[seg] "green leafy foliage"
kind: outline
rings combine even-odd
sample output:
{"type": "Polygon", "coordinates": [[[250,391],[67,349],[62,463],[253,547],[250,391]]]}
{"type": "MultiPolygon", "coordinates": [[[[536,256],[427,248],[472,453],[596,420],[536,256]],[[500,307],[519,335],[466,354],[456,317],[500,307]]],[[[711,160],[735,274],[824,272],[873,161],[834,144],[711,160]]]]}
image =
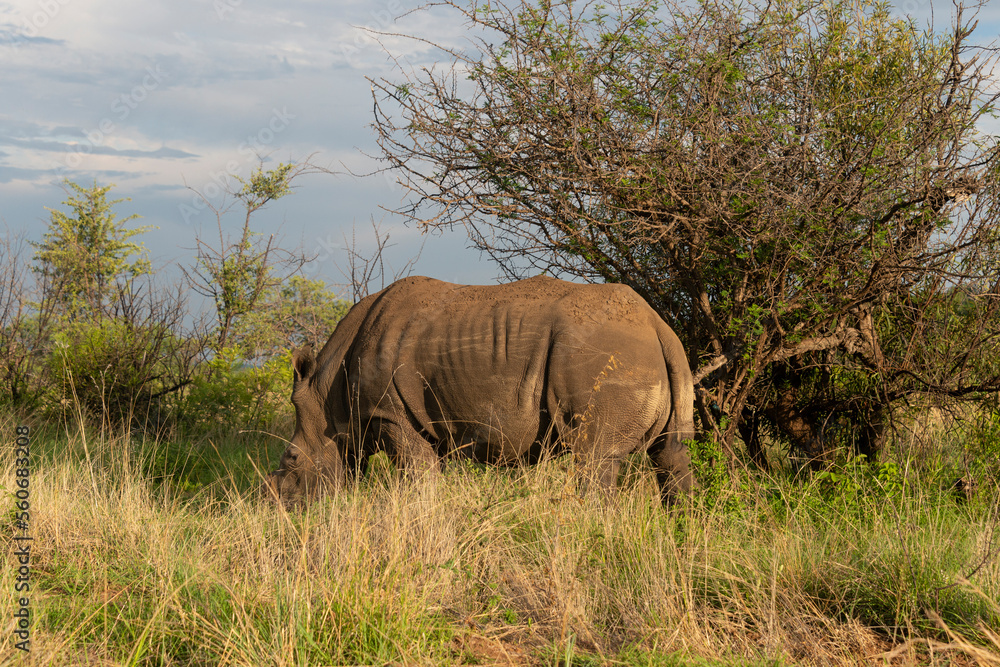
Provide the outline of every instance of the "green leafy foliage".
{"type": "Polygon", "coordinates": [[[291,276],[287,281],[271,290],[263,297],[258,307],[241,317],[233,333],[233,339],[248,359],[269,358],[291,349],[295,349],[305,344],[312,344],[318,351],[353,304],[348,301],[339,298],[320,280],[307,278],[303,276],[291,276]]]}
{"type": "MultiPolygon", "coordinates": [[[[0,387],[3,402],[83,420],[159,430],[181,424],[191,433],[263,428],[291,412],[287,394],[290,384],[289,350],[309,342],[320,347],[351,305],[331,292],[322,281],[295,275],[307,260],[303,252],[285,250],[274,236],[265,236],[251,229],[251,216],[267,204],[292,193],[292,181],[312,167],[285,162],[266,170],[263,161],[248,177],[232,176],[238,187],[228,193],[245,215],[238,237],[226,238],[221,220],[234,204],[216,208],[206,200],[219,219],[218,247],[199,239],[195,266],[184,269],[190,288],[212,300],[217,327],[206,326],[189,312],[182,284],[168,290],[154,284],[145,248],[135,238],[150,227],[127,228],[138,214],[119,219],[113,209],[125,199],[110,200],[111,185],[86,187],[66,180],[68,211],[50,210],[50,224],[41,242],[34,243],[33,265],[23,265],[18,239],[9,239],[0,249],[6,267],[0,276],[0,387]]],[[[166,479],[188,480],[188,457],[166,450],[148,464],[166,479]]]]}
{"type": "Polygon", "coordinates": [[[48,331],[47,322],[36,313],[20,313],[5,324],[0,335],[0,354],[2,354],[2,389],[0,389],[0,404],[22,409],[43,409],[51,397],[46,374],[42,368],[45,353],[44,344],[48,343],[48,331]]]}
{"type": "Polygon", "coordinates": [[[974,435],[969,446],[971,458],[982,463],[988,469],[1000,473],[1000,412],[995,409],[981,415],[975,423],[974,435]]]}
{"type": "Polygon", "coordinates": [[[191,383],[177,407],[179,419],[185,424],[201,431],[257,429],[265,428],[275,422],[279,415],[287,414],[289,407],[288,395],[292,379],[291,354],[287,353],[272,358],[258,366],[248,365],[238,347],[226,347],[202,364],[201,372],[191,383]]]}
{"type": "Polygon", "coordinates": [[[126,199],[108,201],[107,194],[114,187],[94,185],[88,189],[66,179],[65,184],[73,194],[63,204],[70,208],[70,213],[50,209],[49,227],[40,243],[31,243],[35,248],[36,271],[46,280],[47,297],[57,300],[64,314],[73,317],[85,316],[98,317],[116,297],[118,280],[125,281],[150,272],[150,265],[144,247],[128,240],[151,227],[126,229],[124,224],[140,216],[133,214],[119,221],[112,208],[126,199]],[[139,258],[131,260],[131,256],[137,254],[139,258]]]}
{"type": "Polygon", "coordinates": [[[271,201],[279,199],[292,193],[291,182],[296,173],[296,165],[292,163],[281,163],[276,168],[264,171],[262,164],[246,179],[236,176],[235,177],[242,187],[236,194],[237,198],[243,202],[247,210],[251,212],[271,201]]]}
{"type": "Polygon", "coordinates": [[[711,508],[715,505],[728,489],[731,479],[729,468],[725,455],[718,441],[702,439],[688,441],[688,447],[693,472],[698,485],[697,502],[711,508]]]}
{"type": "MultiPolygon", "coordinates": [[[[262,162],[248,178],[232,176],[242,186],[231,194],[243,207],[245,216],[238,238],[227,238],[223,231],[223,215],[230,207],[213,208],[218,219],[218,246],[199,237],[197,241],[197,256],[193,266],[185,270],[188,283],[195,292],[211,299],[215,307],[217,323],[214,349],[219,351],[233,344],[231,339],[241,327],[246,332],[247,326],[241,324],[243,319],[262,307],[264,300],[276,290],[307,261],[304,255],[281,248],[274,235],[265,236],[251,228],[251,217],[269,203],[292,193],[292,180],[305,171],[305,166],[284,162],[273,169],[265,170],[262,162]]],[[[256,356],[252,349],[249,356],[256,356]]]]}

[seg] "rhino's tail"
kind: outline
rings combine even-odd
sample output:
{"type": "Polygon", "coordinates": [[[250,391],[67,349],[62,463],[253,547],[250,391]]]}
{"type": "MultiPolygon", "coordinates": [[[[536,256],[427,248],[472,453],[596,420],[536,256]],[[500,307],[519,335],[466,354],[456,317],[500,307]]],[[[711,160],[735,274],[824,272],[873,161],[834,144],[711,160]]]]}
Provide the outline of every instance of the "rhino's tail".
{"type": "Polygon", "coordinates": [[[671,406],[670,415],[661,433],[655,438],[649,451],[656,469],[663,503],[668,506],[674,503],[679,493],[688,493],[697,486],[690,464],[690,457],[684,441],[694,438],[694,393],[693,378],[686,356],[678,336],[660,319],[657,331],[662,348],[669,381],[671,406]]]}
{"type": "Polygon", "coordinates": [[[694,422],[694,391],[693,378],[684,349],[677,335],[665,322],[658,318],[657,331],[661,346],[668,375],[670,391],[671,413],[664,432],[668,439],[678,444],[695,437],[694,422]]]}

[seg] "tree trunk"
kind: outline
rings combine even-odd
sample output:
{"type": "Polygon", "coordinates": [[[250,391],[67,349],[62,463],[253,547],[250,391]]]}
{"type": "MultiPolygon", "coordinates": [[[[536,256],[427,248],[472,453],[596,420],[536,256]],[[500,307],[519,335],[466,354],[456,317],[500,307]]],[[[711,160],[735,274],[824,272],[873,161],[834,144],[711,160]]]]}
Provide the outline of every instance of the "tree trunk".
{"type": "Polygon", "coordinates": [[[830,458],[825,450],[822,438],[818,435],[817,430],[807,415],[796,406],[796,390],[793,386],[779,390],[778,398],[775,403],[765,409],[765,415],[784,433],[791,439],[794,448],[806,457],[809,464],[813,469],[819,469],[830,458]]]}
{"type": "Polygon", "coordinates": [[[751,410],[745,408],[742,412],[742,416],[738,426],[740,435],[743,440],[750,458],[759,469],[765,472],[769,470],[769,466],[766,455],[761,444],[760,433],[760,418],[758,414],[751,410]]]}

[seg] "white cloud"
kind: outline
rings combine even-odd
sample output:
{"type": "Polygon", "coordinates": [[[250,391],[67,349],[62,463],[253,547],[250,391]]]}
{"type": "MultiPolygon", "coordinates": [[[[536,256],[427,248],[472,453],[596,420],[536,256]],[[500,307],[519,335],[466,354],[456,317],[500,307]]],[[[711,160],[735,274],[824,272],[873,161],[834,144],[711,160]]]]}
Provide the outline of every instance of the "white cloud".
{"type": "MultiPolygon", "coordinates": [[[[401,26],[395,21],[414,6],[412,0],[293,1],[276,6],[263,0],[17,0],[0,3],[0,90],[0,195],[5,203],[0,215],[6,223],[40,234],[45,206],[56,207],[65,198],[59,184],[64,176],[81,183],[116,183],[115,196],[133,198],[124,213],[136,212],[161,229],[148,233],[163,258],[183,257],[193,245],[194,229],[212,218],[185,220],[179,209],[193,197],[186,184],[204,190],[229,169],[245,175],[253,166],[255,148],[277,160],[300,159],[315,153],[317,161],[337,169],[343,164],[362,172],[371,165],[358,149],[374,153],[369,86],[363,76],[385,73],[392,67],[383,49],[363,27],[453,41],[462,33],[453,22],[425,13],[410,14],[401,26]]],[[[257,220],[265,232],[282,224],[286,235],[314,240],[341,237],[356,223],[364,235],[370,217],[384,218],[379,204],[395,205],[400,195],[383,178],[315,177],[306,180],[295,196],[276,203],[257,220]]],[[[481,264],[477,254],[465,251],[461,233],[437,241],[452,261],[437,260],[421,269],[433,275],[445,270],[452,280],[465,268],[470,280],[489,280],[497,271],[481,264]]],[[[383,45],[416,61],[433,59],[428,45],[394,36],[382,36],[383,45]]],[[[398,254],[419,243],[417,230],[395,230],[398,254]]],[[[327,261],[318,270],[331,279],[332,265],[327,261]]]]}

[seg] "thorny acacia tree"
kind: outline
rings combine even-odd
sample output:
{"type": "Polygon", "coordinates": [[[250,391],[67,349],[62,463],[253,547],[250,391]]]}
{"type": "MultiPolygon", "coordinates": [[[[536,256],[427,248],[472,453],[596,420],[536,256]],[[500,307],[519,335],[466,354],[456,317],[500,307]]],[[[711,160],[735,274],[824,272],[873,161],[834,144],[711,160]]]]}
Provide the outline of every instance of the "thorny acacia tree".
{"type": "Polygon", "coordinates": [[[991,356],[997,349],[998,144],[979,129],[998,98],[990,83],[995,54],[969,45],[974,23],[959,6],[947,31],[921,30],[872,0],[809,0],[594,3],[551,0],[528,4],[446,2],[440,3],[462,14],[477,38],[468,52],[444,48],[451,66],[402,70],[403,81],[373,80],[375,122],[382,160],[411,195],[400,211],[427,228],[464,224],[471,238],[512,277],[537,271],[630,284],[682,335],[699,386],[698,407],[703,426],[728,444],[739,429],[755,457],[757,419],[764,414],[810,455],[823,454],[823,428],[846,415],[866,427],[860,448],[874,455],[886,407],[915,394],[968,398],[1000,387],[1000,376],[991,356]]]}

